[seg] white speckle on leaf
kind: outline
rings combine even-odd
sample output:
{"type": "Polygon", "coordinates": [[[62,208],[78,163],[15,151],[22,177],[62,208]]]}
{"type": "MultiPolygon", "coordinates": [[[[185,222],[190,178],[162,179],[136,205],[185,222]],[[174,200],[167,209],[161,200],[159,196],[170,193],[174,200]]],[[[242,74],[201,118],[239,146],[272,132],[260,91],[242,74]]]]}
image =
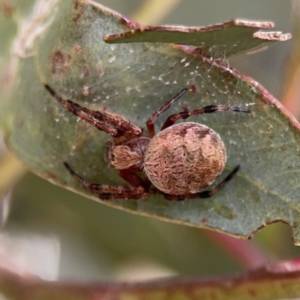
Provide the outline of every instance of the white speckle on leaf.
{"type": "Polygon", "coordinates": [[[85,85],[83,87],[82,93],[84,96],[88,96],[89,94],[89,88],[90,90],[89,86],[85,85]]]}
{"type": "Polygon", "coordinates": [[[116,48],[116,45],[112,45],[114,44],[110,45],[111,52],[112,50],[113,52],[116,48]]]}
{"type": "Polygon", "coordinates": [[[109,63],[111,63],[115,61],[116,60],[116,56],[111,56],[108,60],[109,63]]]}
{"type": "Polygon", "coordinates": [[[141,91],[141,90],[140,86],[135,86],[135,90],[140,93],[141,91]]]}

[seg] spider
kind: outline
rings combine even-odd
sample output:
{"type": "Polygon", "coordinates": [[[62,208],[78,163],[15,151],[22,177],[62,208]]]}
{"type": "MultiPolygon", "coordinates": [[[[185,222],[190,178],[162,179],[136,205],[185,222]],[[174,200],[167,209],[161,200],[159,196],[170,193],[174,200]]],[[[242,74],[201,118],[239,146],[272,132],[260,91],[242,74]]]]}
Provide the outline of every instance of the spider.
{"type": "Polygon", "coordinates": [[[146,198],[151,194],[161,194],[168,200],[173,200],[177,201],[196,198],[209,198],[222,188],[238,172],[240,165],[236,166],[226,178],[211,190],[201,191],[215,182],[216,178],[223,172],[227,158],[225,145],[219,135],[210,128],[202,124],[191,122],[175,123],[179,120],[185,119],[191,116],[207,113],[213,113],[219,111],[229,111],[251,113],[247,108],[221,105],[212,105],[193,110],[186,110],[169,116],[163,124],[159,133],[155,134],[154,124],[158,117],[167,110],[172,104],[186,93],[188,89],[183,89],[150,116],[146,123],[148,134],[144,135],[142,129],[121,116],[105,111],[94,111],[61,97],[47,83],[44,88],[64,107],[72,113],[100,130],[105,132],[115,139],[106,142],[106,160],[110,166],[118,171],[119,175],[133,187],[89,183],[74,171],[68,163],[64,162],[65,167],[74,178],[85,188],[102,200],[123,199],[139,200],[146,198]]]}

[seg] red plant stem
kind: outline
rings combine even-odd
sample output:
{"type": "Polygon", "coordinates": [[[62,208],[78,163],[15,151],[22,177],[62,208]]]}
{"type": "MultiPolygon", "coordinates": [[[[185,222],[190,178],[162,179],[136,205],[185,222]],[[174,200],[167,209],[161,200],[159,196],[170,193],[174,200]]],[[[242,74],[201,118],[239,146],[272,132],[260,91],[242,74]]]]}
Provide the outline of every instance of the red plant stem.
{"type": "Polygon", "coordinates": [[[203,233],[212,241],[226,251],[228,255],[230,255],[233,259],[237,261],[243,266],[249,268],[255,268],[260,266],[264,264],[273,262],[277,259],[273,255],[264,250],[252,241],[242,240],[237,239],[224,234],[207,230],[204,230],[203,233]]]}

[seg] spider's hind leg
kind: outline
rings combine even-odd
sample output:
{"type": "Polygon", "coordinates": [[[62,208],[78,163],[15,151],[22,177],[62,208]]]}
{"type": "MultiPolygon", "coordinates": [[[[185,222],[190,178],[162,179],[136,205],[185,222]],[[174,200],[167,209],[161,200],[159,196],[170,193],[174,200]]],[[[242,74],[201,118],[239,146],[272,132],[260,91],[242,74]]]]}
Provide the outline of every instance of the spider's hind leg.
{"type": "Polygon", "coordinates": [[[139,200],[144,199],[148,197],[148,193],[144,189],[142,186],[134,187],[134,188],[112,185],[104,185],[100,184],[90,183],[85,180],[80,176],[72,169],[68,163],[64,162],[65,167],[74,178],[85,188],[90,191],[94,195],[103,200],[124,199],[131,200],[129,199],[135,200],[139,200]]]}

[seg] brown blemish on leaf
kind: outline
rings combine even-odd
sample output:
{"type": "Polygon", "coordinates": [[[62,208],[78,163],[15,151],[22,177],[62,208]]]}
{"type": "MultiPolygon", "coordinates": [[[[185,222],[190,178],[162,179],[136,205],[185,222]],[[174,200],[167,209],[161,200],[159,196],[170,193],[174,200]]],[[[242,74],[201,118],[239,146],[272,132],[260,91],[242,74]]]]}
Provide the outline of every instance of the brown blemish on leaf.
{"type": "Polygon", "coordinates": [[[59,178],[56,174],[48,172],[46,174],[45,172],[45,177],[53,180],[59,180],[59,178]]]}
{"type": "Polygon", "coordinates": [[[71,55],[63,53],[62,51],[58,50],[56,50],[52,56],[52,61],[51,59],[52,64],[51,69],[52,74],[59,75],[66,73],[70,68],[69,64],[70,66],[71,55]]]}
{"type": "Polygon", "coordinates": [[[127,19],[125,18],[121,18],[120,20],[120,24],[125,25],[123,26],[128,26],[129,24],[127,19]]]}
{"type": "Polygon", "coordinates": [[[87,65],[84,65],[82,69],[81,76],[82,77],[87,77],[91,74],[90,73],[89,69],[87,65]]]}
{"type": "Polygon", "coordinates": [[[96,69],[97,71],[98,76],[101,77],[105,74],[104,69],[101,67],[100,67],[96,69]]]}
{"type": "Polygon", "coordinates": [[[72,19],[75,23],[79,20],[83,13],[84,9],[84,4],[77,0],[76,2],[75,0],[74,9],[74,15],[72,19]]]}
{"type": "Polygon", "coordinates": [[[9,92],[11,83],[13,82],[13,68],[9,63],[8,65],[3,67],[3,70],[2,75],[0,78],[0,83],[1,89],[3,93],[9,92]]]}
{"type": "Polygon", "coordinates": [[[80,45],[76,45],[73,47],[73,51],[76,53],[78,53],[82,51],[82,47],[80,45]]]}
{"type": "Polygon", "coordinates": [[[1,11],[6,15],[9,17],[12,17],[13,13],[14,13],[15,9],[12,4],[11,4],[7,1],[1,1],[0,4],[0,11],[1,11]]]}
{"type": "Polygon", "coordinates": [[[191,84],[188,86],[189,92],[190,92],[194,94],[197,93],[198,90],[195,84],[191,84]]]}
{"type": "Polygon", "coordinates": [[[76,0],[74,4],[74,9],[77,10],[80,5],[79,1],[76,0]]]}
{"type": "Polygon", "coordinates": [[[125,26],[130,29],[136,29],[140,27],[140,24],[132,20],[128,19],[123,16],[120,15],[120,24],[125,26]]]}
{"type": "Polygon", "coordinates": [[[181,111],[188,112],[189,111],[189,107],[185,102],[181,107],[181,111]]]}

